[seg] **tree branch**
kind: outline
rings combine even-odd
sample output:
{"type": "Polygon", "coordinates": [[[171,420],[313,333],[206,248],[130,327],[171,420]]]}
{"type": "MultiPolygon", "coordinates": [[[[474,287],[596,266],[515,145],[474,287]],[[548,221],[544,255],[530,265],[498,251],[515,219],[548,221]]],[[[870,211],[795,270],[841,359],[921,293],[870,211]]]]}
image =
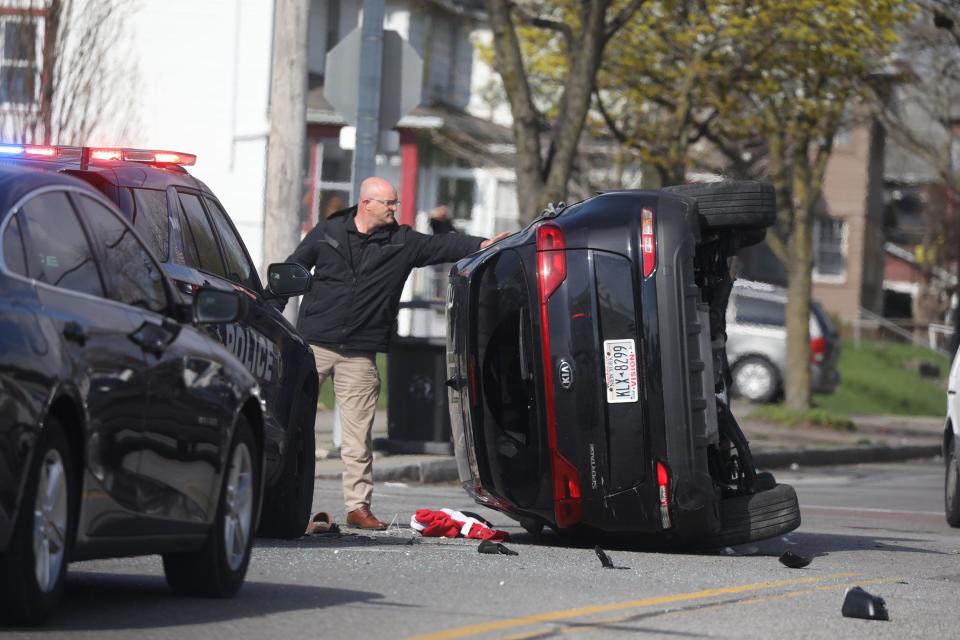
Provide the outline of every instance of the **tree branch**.
{"type": "Polygon", "coordinates": [[[645,0],[631,0],[626,6],[622,8],[620,12],[611,19],[607,24],[603,37],[604,43],[608,40],[620,30],[633,16],[636,12],[643,4],[645,0]]]}
{"type": "Polygon", "coordinates": [[[511,9],[518,19],[526,24],[547,30],[556,32],[562,35],[569,51],[573,45],[574,39],[573,33],[569,26],[565,23],[534,15],[528,12],[516,2],[511,2],[511,9]]]}

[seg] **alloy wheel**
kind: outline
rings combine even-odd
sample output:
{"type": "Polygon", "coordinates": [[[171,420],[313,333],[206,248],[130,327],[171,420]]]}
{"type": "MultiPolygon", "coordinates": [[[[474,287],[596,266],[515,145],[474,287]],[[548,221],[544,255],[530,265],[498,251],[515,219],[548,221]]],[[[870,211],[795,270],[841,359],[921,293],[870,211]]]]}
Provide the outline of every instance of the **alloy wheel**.
{"type": "Polygon", "coordinates": [[[38,483],[34,507],[33,534],[34,568],[37,585],[42,592],[50,592],[56,585],[64,561],[68,513],[68,497],[66,471],[62,457],[56,449],[50,449],[46,453],[40,467],[38,483]]]}
{"type": "Polygon", "coordinates": [[[774,383],[773,377],[769,368],[760,363],[754,362],[748,362],[739,367],[735,375],[735,381],[736,387],[740,394],[752,400],[756,400],[765,397],[769,392],[771,387],[774,383]]]}
{"type": "Polygon", "coordinates": [[[229,468],[224,505],[224,541],[226,558],[231,569],[237,570],[243,562],[251,534],[254,497],[253,472],[251,454],[245,443],[240,442],[234,451],[229,468]]]}

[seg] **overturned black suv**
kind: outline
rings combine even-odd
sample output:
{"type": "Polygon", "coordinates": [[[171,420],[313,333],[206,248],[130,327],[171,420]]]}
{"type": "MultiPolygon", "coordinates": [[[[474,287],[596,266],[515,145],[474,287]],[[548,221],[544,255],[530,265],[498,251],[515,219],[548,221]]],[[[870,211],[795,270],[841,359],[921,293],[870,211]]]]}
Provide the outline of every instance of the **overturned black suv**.
{"type": "Polygon", "coordinates": [[[0,144],[0,165],[25,166],[70,175],[87,182],[116,204],[137,230],[187,303],[201,286],[242,293],[248,301],[248,311],[235,322],[210,324],[203,326],[245,365],[259,383],[267,411],[264,417],[265,490],[259,535],[292,538],[303,535],[312,505],[315,463],[314,424],[318,391],[318,378],[313,357],[306,341],[272,304],[277,297],[301,294],[309,285],[309,273],[294,265],[271,265],[267,273],[271,284],[285,287],[263,287],[243,242],[221,203],[207,186],[184,169],[197,161],[194,154],[158,150],[0,144]]]}
{"type": "Polygon", "coordinates": [[[550,207],[526,229],[454,265],[448,291],[448,380],[450,408],[460,480],[476,501],[513,517],[528,531],[539,532],[542,527],[630,534],[654,534],[673,541],[715,548],[779,535],[800,526],[799,507],[794,489],[755,469],[748,443],[728,406],[730,374],[725,352],[725,308],[733,283],[728,262],[738,248],[761,241],[776,215],[772,187],[746,180],[644,190],[608,192],[568,207],[550,207]]]}

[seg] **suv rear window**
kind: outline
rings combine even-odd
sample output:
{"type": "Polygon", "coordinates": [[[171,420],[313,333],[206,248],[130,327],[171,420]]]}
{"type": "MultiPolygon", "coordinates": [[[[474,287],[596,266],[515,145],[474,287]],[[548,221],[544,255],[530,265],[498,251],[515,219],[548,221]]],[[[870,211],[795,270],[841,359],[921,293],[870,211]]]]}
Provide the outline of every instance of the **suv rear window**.
{"type": "Polygon", "coordinates": [[[736,294],[736,321],[741,324],[747,324],[784,327],[786,322],[785,315],[785,303],[780,301],[750,296],[742,294],[736,294]]]}
{"type": "Polygon", "coordinates": [[[485,449],[493,477],[504,482],[498,490],[522,505],[532,504],[538,493],[540,482],[541,441],[534,393],[532,329],[528,291],[520,259],[516,252],[507,250],[492,259],[480,276],[476,342],[476,353],[483,354],[479,372],[482,382],[483,418],[485,449]]]}
{"type": "Polygon", "coordinates": [[[139,188],[129,189],[132,203],[131,220],[135,228],[147,245],[161,261],[166,261],[169,253],[169,227],[167,201],[165,191],[150,189],[139,188]]]}

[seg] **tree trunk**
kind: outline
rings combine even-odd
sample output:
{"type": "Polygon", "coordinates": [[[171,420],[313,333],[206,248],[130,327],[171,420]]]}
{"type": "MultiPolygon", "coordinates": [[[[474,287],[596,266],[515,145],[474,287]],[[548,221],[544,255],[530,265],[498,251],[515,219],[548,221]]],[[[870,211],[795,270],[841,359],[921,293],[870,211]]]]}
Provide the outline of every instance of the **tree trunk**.
{"type": "Polygon", "coordinates": [[[811,396],[810,385],[810,338],[809,327],[810,303],[812,291],[813,245],[812,239],[814,195],[816,191],[810,184],[810,168],[804,165],[795,167],[795,178],[793,182],[793,202],[786,202],[779,205],[793,208],[787,246],[788,264],[788,298],[786,310],[787,352],[787,367],[785,385],[785,399],[787,407],[793,410],[801,411],[809,408],[811,396]]]}

